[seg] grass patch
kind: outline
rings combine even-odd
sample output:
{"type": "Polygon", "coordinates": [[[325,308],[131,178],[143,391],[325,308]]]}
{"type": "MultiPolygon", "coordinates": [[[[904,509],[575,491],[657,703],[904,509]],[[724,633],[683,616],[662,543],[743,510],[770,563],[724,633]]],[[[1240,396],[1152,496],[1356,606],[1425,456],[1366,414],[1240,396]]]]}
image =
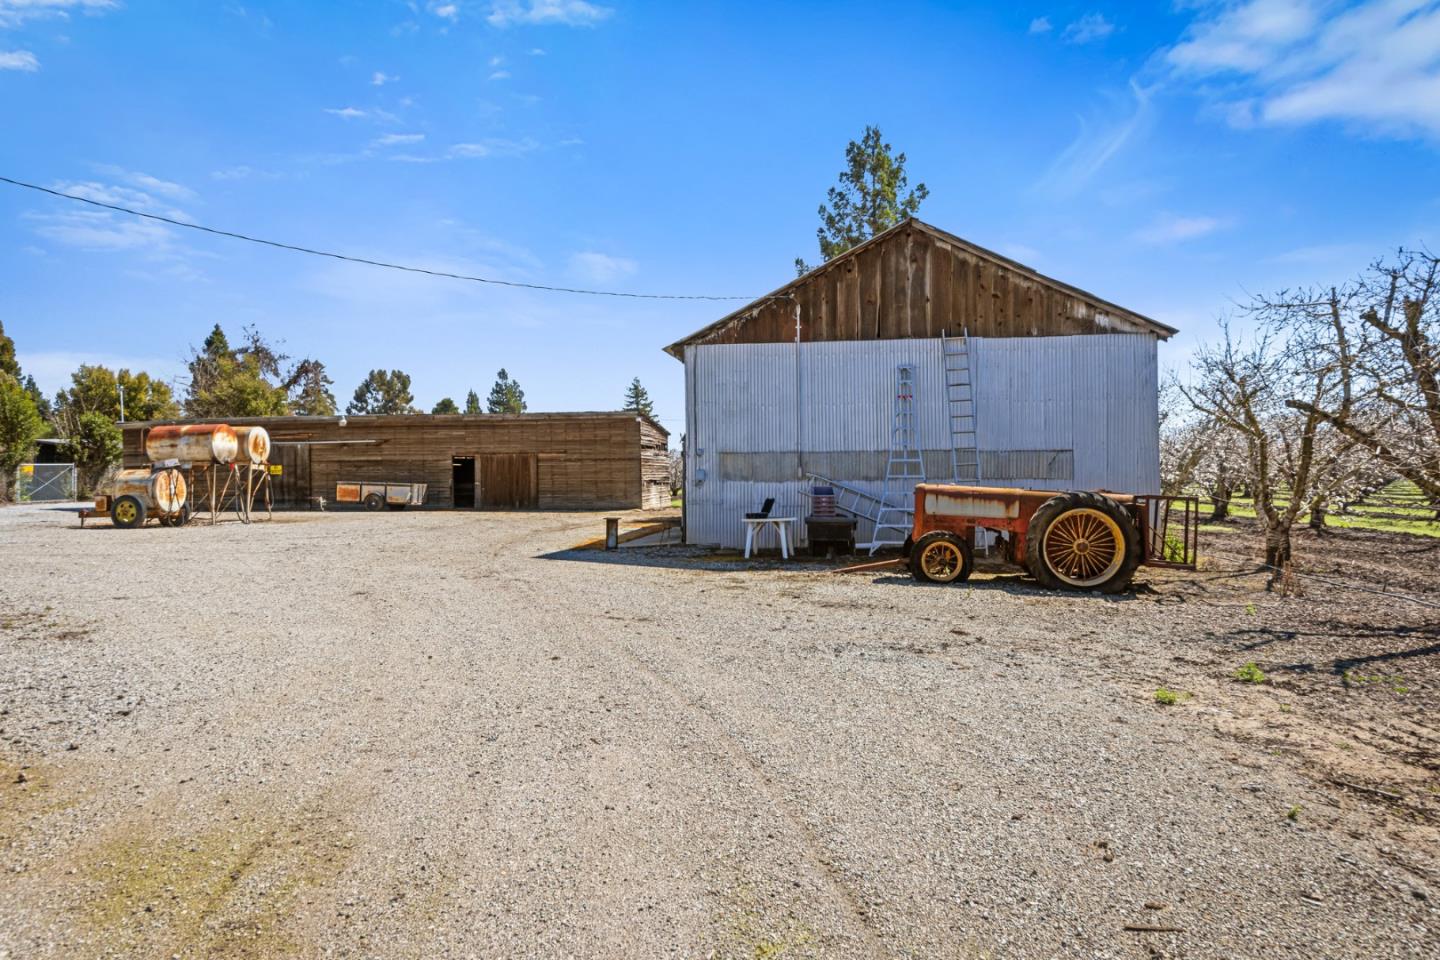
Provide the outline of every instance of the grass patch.
{"type": "Polygon", "coordinates": [[[1266,675],[1256,662],[1252,661],[1245,664],[1235,670],[1232,676],[1237,681],[1252,684],[1265,684],[1268,679],[1266,675]]]}
{"type": "Polygon", "coordinates": [[[1303,808],[1300,804],[1295,804],[1290,807],[1285,815],[1287,820],[1297,823],[1303,808]]]}
{"type": "MultiPolygon", "coordinates": [[[[1346,514],[1331,513],[1327,515],[1326,526],[1338,529],[1353,529],[1440,537],[1440,523],[1435,518],[1435,510],[1412,482],[1400,480],[1394,482],[1367,498],[1365,503],[1351,504],[1346,514]]],[[[1230,515],[1239,518],[1255,519],[1256,514],[1252,498],[1236,497],[1230,501],[1230,515]]],[[[1199,502],[1202,516],[1213,507],[1212,501],[1202,495],[1199,502]]],[[[1210,532],[1219,532],[1228,528],[1214,524],[1204,524],[1200,529],[1210,532]]],[[[1288,498],[1277,497],[1277,507],[1288,506],[1288,498]]],[[[1298,523],[1306,523],[1303,514],[1298,523]]]]}
{"type": "Polygon", "coordinates": [[[1188,692],[1173,690],[1162,686],[1157,689],[1154,694],[1154,699],[1157,704],[1164,706],[1173,706],[1189,700],[1192,695],[1188,692]]]}

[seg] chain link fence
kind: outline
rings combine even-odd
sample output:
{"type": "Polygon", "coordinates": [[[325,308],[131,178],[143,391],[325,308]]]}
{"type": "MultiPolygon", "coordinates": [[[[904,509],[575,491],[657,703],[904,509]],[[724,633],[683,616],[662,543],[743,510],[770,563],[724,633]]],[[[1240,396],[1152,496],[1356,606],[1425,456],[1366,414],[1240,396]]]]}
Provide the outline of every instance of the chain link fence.
{"type": "Polygon", "coordinates": [[[74,464],[47,464],[32,463],[19,465],[11,489],[12,500],[18,502],[72,501],[76,499],[78,485],[77,470],[74,464]]]}

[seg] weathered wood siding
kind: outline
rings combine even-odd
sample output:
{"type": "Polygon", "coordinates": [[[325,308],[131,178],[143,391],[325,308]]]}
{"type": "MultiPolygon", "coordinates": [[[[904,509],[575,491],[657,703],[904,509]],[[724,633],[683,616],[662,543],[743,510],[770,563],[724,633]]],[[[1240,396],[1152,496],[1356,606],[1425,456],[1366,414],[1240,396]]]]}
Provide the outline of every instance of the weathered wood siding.
{"type": "MultiPolygon", "coordinates": [[[[512,416],[416,415],[408,416],[350,417],[343,428],[337,418],[280,417],[230,419],[232,425],[258,424],[269,430],[275,449],[270,461],[285,466],[275,491],[296,503],[317,495],[332,501],[337,481],[423,482],[428,484],[427,505],[447,507],[453,505],[453,457],[476,457],[478,482],[483,457],[506,454],[534,456],[534,501],[540,509],[632,509],[648,505],[643,494],[646,459],[642,454],[642,434],[663,445],[669,440],[663,429],[627,413],[609,414],[532,414],[512,416]]],[[[127,466],[144,466],[143,437],[147,424],[124,424],[124,461],[127,466]]]]}
{"type": "Polygon", "coordinates": [[[638,480],[638,489],[641,505],[644,509],[664,509],[670,506],[668,434],[647,421],[642,421],[639,435],[641,468],[638,480]]]}
{"type": "Polygon", "coordinates": [[[968,335],[991,338],[1145,332],[1165,336],[1171,330],[1116,306],[923,225],[910,224],[879,237],[791,285],[668,348],[676,355],[681,345],[795,342],[798,305],[800,341],[878,340],[968,335]]]}

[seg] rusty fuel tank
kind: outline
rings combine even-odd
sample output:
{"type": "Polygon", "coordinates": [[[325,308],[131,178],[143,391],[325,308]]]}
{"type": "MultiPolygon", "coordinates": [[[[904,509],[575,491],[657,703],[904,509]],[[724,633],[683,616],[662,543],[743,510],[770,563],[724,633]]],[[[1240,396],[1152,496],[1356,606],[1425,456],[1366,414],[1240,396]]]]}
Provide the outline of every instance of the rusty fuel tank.
{"type": "Polygon", "coordinates": [[[147,468],[119,470],[109,486],[109,496],[111,500],[127,495],[135,497],[145,504],[147,511],[165,514],[179,513],[185,502],[188,491],[185,476],[178,470],[170,469],[153,472],[147,468]]]}
{"type": "Polygon", "coordinates": [[[235,430],[227,424],[160,425],[150,429],[145,440],[146,456],[153,462],[177,460],[183,463],[234,462],[239,452],[239,441],[235,430]]]}
{"type": "Polygon", "coordinates": [[[267,430],[262,426],[239,426],[234,428],[238,444],[237,460],[241,462],[262,463],[268,461],[271,449],[271,441],[267,430]]]}

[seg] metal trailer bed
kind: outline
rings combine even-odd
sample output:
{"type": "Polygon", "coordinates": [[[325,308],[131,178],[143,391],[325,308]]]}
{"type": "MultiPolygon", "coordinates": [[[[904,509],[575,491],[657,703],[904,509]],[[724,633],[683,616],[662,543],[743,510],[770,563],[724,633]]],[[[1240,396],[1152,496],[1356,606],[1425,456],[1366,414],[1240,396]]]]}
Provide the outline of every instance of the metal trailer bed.
{"type": "Polygon", "coordinates": [[[335,503],[360,504],[369,510],[389,509],[402,510],[409,506],[418,506],[424,503],[428,484],[421,483],[357,481],[351,482],[340,481],[336,486],[335,503]]]}

